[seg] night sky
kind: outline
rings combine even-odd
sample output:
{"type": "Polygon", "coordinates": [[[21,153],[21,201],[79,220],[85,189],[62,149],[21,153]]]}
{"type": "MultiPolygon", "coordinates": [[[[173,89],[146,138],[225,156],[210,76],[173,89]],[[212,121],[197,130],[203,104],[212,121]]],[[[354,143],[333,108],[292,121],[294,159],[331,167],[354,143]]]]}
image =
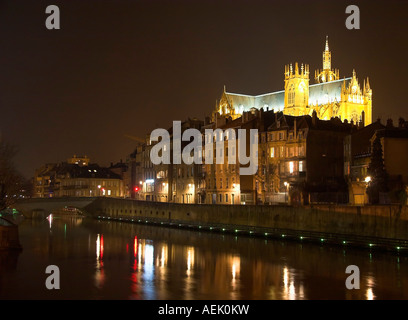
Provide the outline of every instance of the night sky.
{"type": "Polygon", "coordinates": [[[15,160],[17,168],[28,178],[33,176],[35,169],[47,162],[60,162],[73,155],[88,155],[92,161],[104,165],[124,159],[133,151],[136,142],[126,138],[126,134],[143,137],[154,129],[170,127],[173,120],[184,120],[190,117],[203,118],[210,114],[225,85],[229,92],[248,94],[261,94],[284,89],[284,65],[296,61],[310,64],[311,85],[315,69],[322,68],[322,55],[326,34],[332,53],[332,68],[340,69],[340,78],[351,76],[354,67],[361,84],[368,75],[373,92],[373,119],[391,117],[396,121],[401,115],[408,120],[407,97],[407,23],[408,1],[259,1],[255,0],[213,1],[144,1],[32,0],[26,1],[0,1],[0,130],[4,138],[20,148],[15,160]],[[350,4],[358,5],[361,13],[361,30],[348,30],[345,26],[346,15],[345,8],[350,4]],[[61,30],[47,30],[45,8],[52,4],[58,5],[61,12],[61,30]]]}

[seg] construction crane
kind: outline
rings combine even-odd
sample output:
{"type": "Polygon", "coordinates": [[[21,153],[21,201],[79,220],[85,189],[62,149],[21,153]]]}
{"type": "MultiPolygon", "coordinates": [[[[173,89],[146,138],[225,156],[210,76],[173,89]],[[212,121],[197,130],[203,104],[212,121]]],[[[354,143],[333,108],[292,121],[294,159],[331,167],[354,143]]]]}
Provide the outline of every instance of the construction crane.
{"type": "Polygon", "coordinates": [[[145,143],[146,141],[146,139],[131,135],[127,134],[124,134],[125,137],[135,141],[137,141],[141,143],[145,143]]]}

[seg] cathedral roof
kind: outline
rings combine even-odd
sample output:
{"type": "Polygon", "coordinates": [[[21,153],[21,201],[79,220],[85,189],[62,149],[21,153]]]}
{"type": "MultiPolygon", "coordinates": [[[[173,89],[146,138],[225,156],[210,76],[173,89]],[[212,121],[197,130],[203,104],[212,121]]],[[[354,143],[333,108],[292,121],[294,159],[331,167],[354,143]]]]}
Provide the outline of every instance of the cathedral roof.
{"type": "Polygon", "coordinates": [[[250,111],[251,108],[261,109],[262,108],[266,109],[268,107],[270,110],[273,109],[276,111],[281,111],[284,107],[284,91],[279,91],[277,92],[269,93],[261,95],[254,96],[232,93],[227,92],[225,93],[231,105],[238,109],[239,112],[246,111],[250,111]]]}
{"type": "MultiPolygon", "coordinates": [[[[250,111],[251,108],[261,109],[262,107],[265,111],[266,108],[273,109],[276,111],[282,111],[284,108],[285,90],[259,95],[248,95],[235,93],[225,92],[226,97],[231,106],[235,108],[240,113],[246,111],[250,111]]],[[[344,81],[346,85],[346,88],[352,79],[351,77],[344,79],[321,83],[315,84],[309,86],[309,104],[313,105],[317,104],[320,105],[335,101],[341,101],[341,91],[344,81]]]]}
{"type": "Polygon", "coordinates": [[[350,82],[352,78],[349,78],[316,84],[314,84],[309,86],[309,105],[320,105],[335,101],[341,101],[341,90],[344,81],[347,87],[350,82]]]}

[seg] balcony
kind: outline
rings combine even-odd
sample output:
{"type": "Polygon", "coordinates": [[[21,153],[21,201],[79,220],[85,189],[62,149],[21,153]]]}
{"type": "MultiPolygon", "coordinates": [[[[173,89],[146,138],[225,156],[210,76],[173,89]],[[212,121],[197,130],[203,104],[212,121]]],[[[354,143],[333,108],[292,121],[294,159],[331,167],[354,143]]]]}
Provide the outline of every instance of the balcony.
{"type": "Polygon", "coordinates": [[[88,189],[91,187],[88,185],[70,185],[68,186],[61,186],[61,189],[64,190],[71,190],[84,189],[88,189]]]}

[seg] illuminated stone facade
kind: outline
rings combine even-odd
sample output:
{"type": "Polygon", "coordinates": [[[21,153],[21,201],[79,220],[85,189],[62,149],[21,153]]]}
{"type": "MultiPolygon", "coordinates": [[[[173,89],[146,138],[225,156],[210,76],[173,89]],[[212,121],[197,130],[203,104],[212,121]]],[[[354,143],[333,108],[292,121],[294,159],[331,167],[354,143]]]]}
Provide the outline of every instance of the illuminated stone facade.
{"type": "Polygon", "coordinates": [[[354,70],[351,77],[340,79],[339,70],[331,68],[331,53],[329,49],[328,39],[326,39],[325,49],[323,53],[323,69],[315,70],[315,84],[309,84],[309,64],[296,64],[285,65],[284,79],[285,83],[284,90],[255,96],[232,93],[226,92],[225,86],[220,100],[216,102],[216,106],[212,116],[214,122],[217,115],[227,115],[234,119],[238,118],[245,112],[251,111],[251,109],[259,109],[281,111],[285,114],[294,116],[311,115],[315,110],[319,119],[326,120],[336,117],[356,123],[362,122],[365,126],[372,123],[372,90],[367,77],[361,88],[354,70]]]}

